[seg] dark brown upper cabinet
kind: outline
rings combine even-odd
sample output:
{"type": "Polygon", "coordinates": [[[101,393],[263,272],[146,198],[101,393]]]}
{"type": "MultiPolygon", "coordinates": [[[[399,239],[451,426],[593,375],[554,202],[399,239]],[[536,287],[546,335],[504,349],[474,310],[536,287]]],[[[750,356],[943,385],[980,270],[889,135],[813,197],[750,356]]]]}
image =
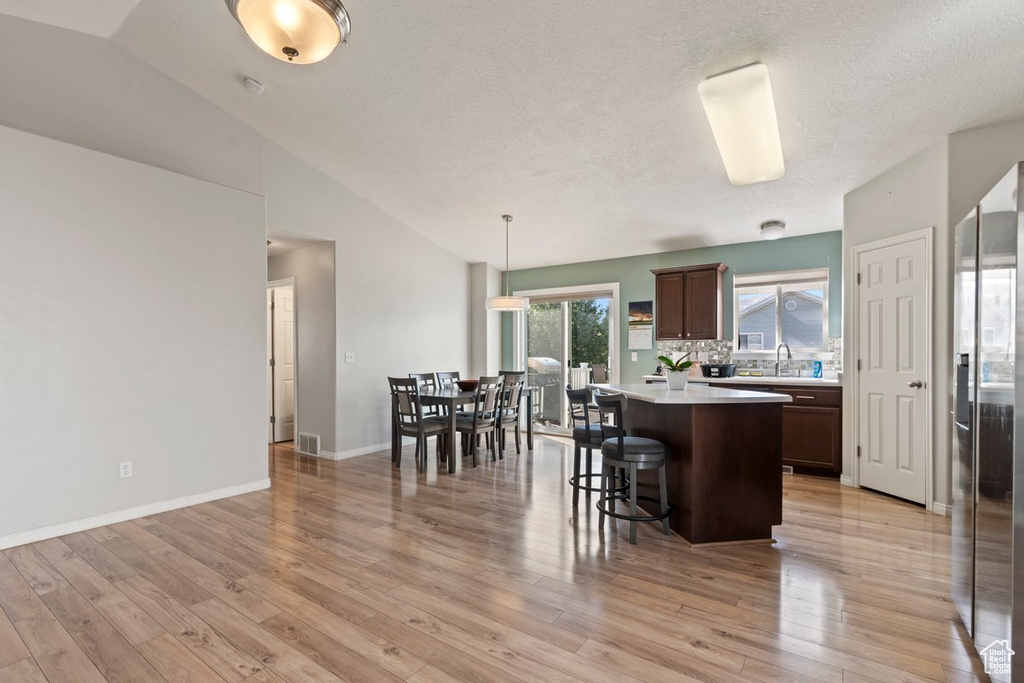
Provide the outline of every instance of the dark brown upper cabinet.
{"type": "Polygon", "coordinates": [[[720,263],[664,269],[656,269],[651,271],[656,277],[655,319],[657,340],[692,340],[721,339],[723,335],[723,300],[722,275],[728,266],[720,263]]]}

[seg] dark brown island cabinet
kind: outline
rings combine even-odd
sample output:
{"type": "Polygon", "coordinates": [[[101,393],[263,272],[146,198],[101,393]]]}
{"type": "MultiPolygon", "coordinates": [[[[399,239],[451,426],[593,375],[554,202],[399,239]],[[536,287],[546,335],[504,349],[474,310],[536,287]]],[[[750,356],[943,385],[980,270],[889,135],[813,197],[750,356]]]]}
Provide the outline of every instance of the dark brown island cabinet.
{"type": "Polygon", "coordinates": [[[792,466],[795,472],[800,472],[838,477],[842,469],[841,440],[842,434],[842,386],[815,386],[811,387],[771,384],[771,378],[765,378],[765,384],[739,383],[715,383],[714,386],[752,391],[769,391],[792,396],[793,402],[782,407],[783,465],[792,466]]]}
{"type": "Polygon", "coordinates": [[[657,340],[698,340],[721,339],[723,335],[723,300],[722,275],[728,267],[721,263],[708,264],[651,270],[656,279],[655,323],[657,340]]]}

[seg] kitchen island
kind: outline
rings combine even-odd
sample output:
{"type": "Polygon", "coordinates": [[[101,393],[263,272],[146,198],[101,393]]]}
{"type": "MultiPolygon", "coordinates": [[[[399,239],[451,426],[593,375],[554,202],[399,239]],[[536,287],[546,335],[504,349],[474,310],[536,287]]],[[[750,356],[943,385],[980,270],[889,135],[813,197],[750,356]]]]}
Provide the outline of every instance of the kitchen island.
{"type": "MultiPolygon", "coordinates": [[[[782,522],[782,407],[793,400],[789,395],[729,389],[693,384],[682,390],[669,390],[665,384],[593,384],[590,388],[609,393],[621,393],[629,399],[624,418],[629,434],[659,440],[668,448],[666,466],[671,528],[693,545],[771,540],[771,527],[782,522]]],[[[657,498],[657,472],[652,470],[642,472],[638,482],[639,494],[657,498]]],[[[653,509],[653,504],[643,503],[644,508],[653,509]]]]}

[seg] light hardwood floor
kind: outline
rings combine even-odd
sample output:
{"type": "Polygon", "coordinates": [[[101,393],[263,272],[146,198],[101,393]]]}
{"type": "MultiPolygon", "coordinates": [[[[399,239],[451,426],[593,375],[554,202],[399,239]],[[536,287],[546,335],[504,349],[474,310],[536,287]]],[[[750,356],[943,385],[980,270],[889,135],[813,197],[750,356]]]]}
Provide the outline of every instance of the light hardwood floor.
{"type": "Polygon", "coordinates": [[[527,681],[564,682],[795,681],[860,682],[985,680],[979,662],[958,627],[949,596],[949,521],[912,505],[814,477],[786,476],[784,524],[776,529],[777,544],[694,550],[650,524],[641,525],[638,546],[628,545],[626,523],[600,534],[592,501],[572,513],[567,485],[570,449],[566,442],[538,436],[535,452],[445,474],[417,475],[410,447],[401,472],[392,470],[387,452],[335,463],[295,456],[289,447],[271,449],[272,489],[7,550],[0,557],[0,681],[408,681],[418,683],[527,681]]]}

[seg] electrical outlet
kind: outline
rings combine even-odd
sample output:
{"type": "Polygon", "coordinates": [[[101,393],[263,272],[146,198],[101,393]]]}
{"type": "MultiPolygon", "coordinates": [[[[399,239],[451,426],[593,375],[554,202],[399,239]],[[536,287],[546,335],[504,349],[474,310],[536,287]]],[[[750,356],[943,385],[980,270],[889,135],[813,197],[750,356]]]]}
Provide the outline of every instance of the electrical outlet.
{"type": "Polygon", "coordinates": [[[132,461],[122,462],[120,465],[120,478],[128,478],[132,476],[132,461]]]}
{"type": "Polygon", "coordinates": [[[355,353],[353,352],[346,352],[345,355],[345,362],[348,363],[355,363],[355,353]]]}

